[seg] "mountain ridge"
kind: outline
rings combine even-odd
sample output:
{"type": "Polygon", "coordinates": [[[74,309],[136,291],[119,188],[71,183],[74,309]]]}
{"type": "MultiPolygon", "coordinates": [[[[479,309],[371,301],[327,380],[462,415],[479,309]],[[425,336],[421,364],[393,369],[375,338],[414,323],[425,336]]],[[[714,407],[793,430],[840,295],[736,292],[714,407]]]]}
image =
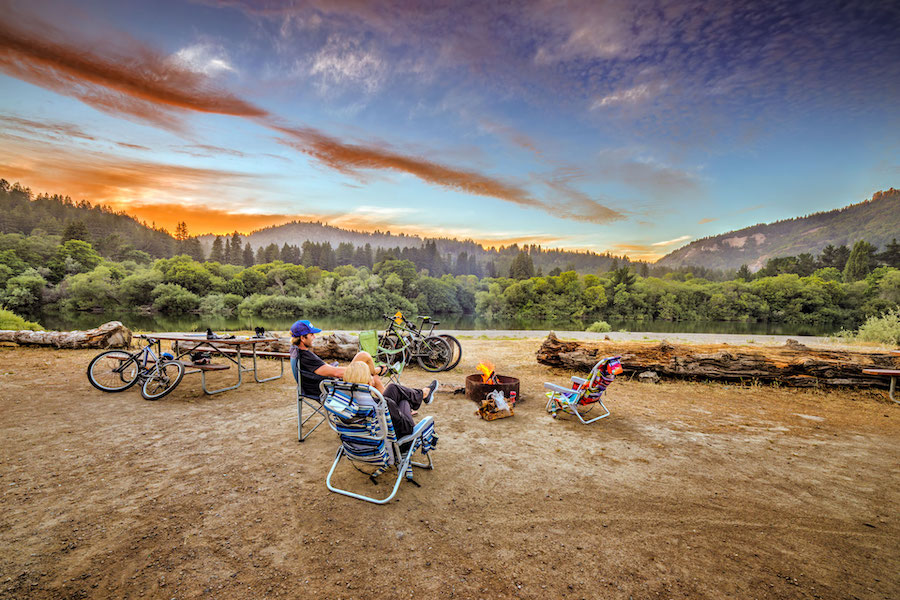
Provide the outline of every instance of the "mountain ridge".
{"type": "Polygon", "coordinates": [[[674,268],[689,266],[698,266],[712,269],[733,270],[745,264],[753,271],[760,270],[768,259],[805,253],[818,254],[827,245],[851,245],[862,238],[880,248],[900,236],[900,190],[891,189],[875,192],[870,199],[833,210],[814,213],[806,216],[755,225],[695,240],[671,252],[654,264],[674,268]]]}

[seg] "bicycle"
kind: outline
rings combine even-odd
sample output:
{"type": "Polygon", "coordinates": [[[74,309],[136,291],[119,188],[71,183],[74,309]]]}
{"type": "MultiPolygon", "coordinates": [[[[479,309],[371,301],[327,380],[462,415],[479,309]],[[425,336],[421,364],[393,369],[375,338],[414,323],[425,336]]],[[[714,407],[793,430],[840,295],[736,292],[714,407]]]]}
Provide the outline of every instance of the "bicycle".
{"type": "Polygon", "coordinates": [[[146,346],[133,353],[121,350],[111,350],[103,352],[92,359],[87,368],[87,375],[91,384],[100,391],[115,393],[124,391],[139,383],[141,384],[141,395],[147,400],[156,400],[168,394],[180,383],[184,373],[183,363],[173,360],[171,354],[162,352],[159,358],[152,348],[158,341],[148,337],[146,346]]]}
{"type": "Polygon", "coordinates": [[[432,322],[429,317],[423,317],[422,322],[418,328],[403,317],[399,311],[395,316],[383,315],[383,318],[389,321],[389,325],[379,339],[379,354],[375,359],[384,362],[401,360],[406,364],[414,357],[423,369],[430,372],[446,371],[454,358],[454,350],[450,342],[442,337],[433,335],[433,329],[437,322],[432,322]],[[432,323],[431,330],[425,335],[422,330],[427,323],[432,323]]]}

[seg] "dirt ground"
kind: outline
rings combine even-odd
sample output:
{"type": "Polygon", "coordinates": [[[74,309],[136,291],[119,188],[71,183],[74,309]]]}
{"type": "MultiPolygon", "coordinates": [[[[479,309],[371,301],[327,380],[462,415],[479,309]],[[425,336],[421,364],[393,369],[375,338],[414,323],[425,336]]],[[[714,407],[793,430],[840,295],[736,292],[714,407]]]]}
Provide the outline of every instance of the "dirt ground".
{"type": "MultiPolygon", "coordinates": [[[[480,358],[492,359],[501,374],[520,376],[522,401],[514,418],[485,423],[463,396],[443,393],[421,412],[435,415],[440,442],[434,453],[435,471],[416,471],[419,488],[404,482],[393,502],[380,507],[328,492],[324,481],[336,448],[336,436],[324,425],[302,444],[297,441],[295,397],[291,377],[207,397],[201,392],[199,375],[189,375],[173,394],[157,402],[144,401],[136,390],[107,395],[89,386],[84,369],[95,352],[0,347],[0,598],[609,598],[900,598],[900,406],[888,403],[883,393],[826,392],[694,383],[645,384],[619,379],[609,388],[610,417],[586,427],[566,417],[555,421],[544,411],[543,381],[565,382],[571,373],[545,368],[533,359],[541,340],[525,340],[463,340],[464,362],[440,380],[461,385],[480,358]]],[[[388,493],[387,482],[375,486],[348,465],[338,471],[337,483],[365,493],[388,493]]],[[[408,369],[403,383],[425,385],[430,374],[408,369]]],[[[235,375],[233,370],[211,376],[219,382],[235,375]]]]}

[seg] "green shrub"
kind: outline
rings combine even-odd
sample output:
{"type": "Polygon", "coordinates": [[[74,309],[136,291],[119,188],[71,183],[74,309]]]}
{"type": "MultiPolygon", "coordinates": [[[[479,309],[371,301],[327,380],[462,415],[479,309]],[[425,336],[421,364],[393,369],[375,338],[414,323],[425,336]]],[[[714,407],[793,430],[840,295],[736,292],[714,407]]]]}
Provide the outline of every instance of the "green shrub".
{"type": "Polygon", "coordinates": [[[0,330],[26,330],[39,331],[44,329],[39,323],[27,321],[18,315],[10,311],[0,307],[0,330]]]}
{"type": "Polygon", "coordinates": [[[180,314],[192,311],[198,308],[200,301],[200,297],[181,286],[177,284],[164,283],[156,286],[153,290],[151,294],[153,298],[153,305],[155,309],[165,314],[180,314]]]}
{"type": "Polygon", "coordinates": [[[900,346],[900,309],[892,309],[881,315],[869,317],[860,327],[855,335],[855,339],[862,341],[874,342],[891,345],[900,346]]]}
{"type": "Polygon", "coordinates": [[[611,327],[609,323],[602,321],[596,321],[587,327],[586,331],[590,332],[599,333],[603,333],[611,331],[611,327]]]}

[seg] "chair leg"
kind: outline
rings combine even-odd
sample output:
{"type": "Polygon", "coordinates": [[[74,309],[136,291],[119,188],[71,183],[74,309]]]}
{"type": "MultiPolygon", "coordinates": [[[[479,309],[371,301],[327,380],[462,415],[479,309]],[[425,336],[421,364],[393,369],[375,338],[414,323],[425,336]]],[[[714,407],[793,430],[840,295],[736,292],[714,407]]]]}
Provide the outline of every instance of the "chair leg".
{"type": "Polygon", "coordinates": [[[589,424],[604,418],[610,415],[610,412],[605,405],[602,400],[598,400],[597,403],[603,409],[604,413],[596,417],[592,418],[586,421],[581,414],[577,409],[577,407],[573,407],[574,412],[578,419],[584,424],[589,424]]]}
{"type": "Polygon", "coordinates": [[[409,464],[410,454],[397,466],[397,476],[390,493],[386,498],[378,499],[367,496],[336,487],[332,485],[331,480],[334,472],[343,455],[343,446],[338,449],[335,459],[327,476],[326,481],[326,486],[330,491],[351,497],[357,499],[377,504],[385,504],[391,501],[395,497],[404,474],[409,464]]]}
{"type": "Polygon", "coordinates": [[[298,427],[298,441],[302,442],[318,428],[326,419],[321,407],[313,405],[310,401],[306,400],[298,391],[297,398],[297,403],[298,413],[297,417],[298,427]],[[315,425],[304,433],[302,428],[308,421],[316,416],[316,413],[321,417],[315,425]],[[304,403],[312,410],[312,414],[310,414],[304,418],[302,413],[304,403]]]}

